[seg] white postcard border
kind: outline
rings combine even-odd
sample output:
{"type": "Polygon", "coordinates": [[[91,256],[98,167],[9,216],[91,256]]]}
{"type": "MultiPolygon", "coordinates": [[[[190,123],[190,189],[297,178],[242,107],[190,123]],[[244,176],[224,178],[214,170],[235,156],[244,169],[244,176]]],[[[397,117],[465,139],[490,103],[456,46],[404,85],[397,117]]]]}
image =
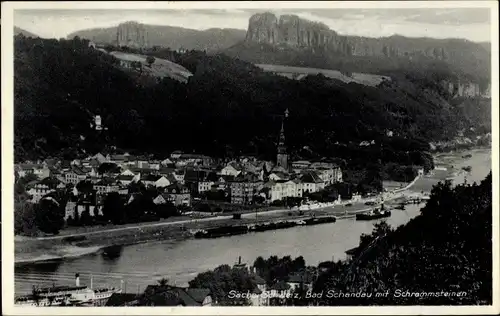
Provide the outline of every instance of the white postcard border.
{"type": "Polygon", "coordinates": [[[500,313],[499,268],[499,181],[498,169],[499,165],[499,106],[498,71],[499,67],[498,24],[498,2],[494,1],[346,1],[339,2],[307,1],[288,2],[284,1],[254,2],[246,1],[234,2],[98,2],[2,2],[2,48],[1,52],[2,82],[2,208],[2,290],[2,313],[6,315],[107,315],[111,314],[130,315],[190,315],[194,314],[221,315],[257,315],[261,314],[310,315],[354,314],[362,315],[419,314],[463,315],[482,314],[496,314],[500,313]],[[492,78],[492,160],[493,182],[493,306],[395,306],[373,307],[206,307],[202,308],[182,307],[84,307],[14,307],[14,260],[13,201],[13,72],[13,9],[161,9],[233,9],[304,8],[457,8],[480,8],[491,8],[492,78]]]}

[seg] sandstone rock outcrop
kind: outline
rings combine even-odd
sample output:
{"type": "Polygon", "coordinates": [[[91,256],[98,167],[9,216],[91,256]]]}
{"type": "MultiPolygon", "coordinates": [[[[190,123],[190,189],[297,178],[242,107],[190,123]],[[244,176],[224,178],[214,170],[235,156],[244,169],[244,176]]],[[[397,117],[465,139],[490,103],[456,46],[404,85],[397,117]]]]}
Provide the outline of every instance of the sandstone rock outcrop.
{"type": "Polygon", "coordinates": [[[416,57],[424,56],[441,60],[447,59],[448,53],[445,48],[441,46],[423,45],[413,45],[409,39],[399,36],[394,36],[383,38],[374,38],[340,35],[336,32],[324,24],[303,19],[295,15],[283,15],[279,17],[268,12],[253,15],[250,19],[246,37],[247,42],[265,43],[273,45],[285,45],[290,47],[303,48],[309,48],[315,50],[323,50],[349,56],[368,56],[395,57],[399,56],[416,57]]]}
{"type": "Polygon", "coordinates": [[[295,15],[282,15],[279,19],[272,13],[266,12],[253,15],[250,19],[246,39],[247,42],[265,43],[273,45],[279,45],[281,44],[293,47],[302,48],[322,49],[336,51],[350,55],[352,49],[347,42],[347,37],[338,35],[335,31],[331,30],[324,24],[303,19],[295,15]]]}
{"type": "Polygon", "coordinates": [[[490,98],[490,86],[492,85],[488,85],[482,89],[479,84],[470,82],[464,82],[456,81],[458,82],[448,81],[441,81],[441,84],[446,91],[451,95],[455,97],[472,97],[481,96],[486,98],[490,98]]]}
{"type": "Polygon", "coordinates": [[[148,46],[148,34],[144,25],[136,22],[124,22],[126,23],[119,24],[117,28],[117,46],[124,46],[136,48],[143,48],[148,46]]]}
{"type": "Polygon", "coordinates": [[[247,41],[252,42],[276,44],[278,35],[277,24],[277,19],[275,15],[271,13],[267,13],[257,14],[253,15],[250,19],[247,33],[246,38],[247,41]]]}

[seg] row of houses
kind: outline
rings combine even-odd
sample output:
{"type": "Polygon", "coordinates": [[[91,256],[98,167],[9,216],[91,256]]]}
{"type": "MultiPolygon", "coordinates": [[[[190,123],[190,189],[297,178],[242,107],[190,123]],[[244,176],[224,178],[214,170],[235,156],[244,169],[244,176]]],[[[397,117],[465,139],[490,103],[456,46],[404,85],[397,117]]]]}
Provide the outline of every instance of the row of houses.
{"type": "MultiPolygon", "coordinates": [[[[222,162],[216,162],[208,156],[175,152],[162,161],[128,155],[106,155],[99,154],[84,160],[75,160],[70,162],[46,161],[36,164],[22,164],[15,166],[19,177],[32,174],[41,180],[31,184],[28,193],[32,195],[35,203],[46,194],[70,184],[74,186],[83,181],[90,181],[99,196],[115,192],[126,194],[128,186],[134,182],[140,182],[145,185],[165,189],[169,194],[174,190],[182,193],[169,199],[177,204],[190,205],[191,195],[198,196],[211,191],[224,191],[226,196],[230,196],[230,202],[236,204],[253,204],[256,197],[271,202],[289,197],[301,197],[306,193],[317,192],[332,184],[343,181],[341,169],[333,163],[322,161],[313,162],[307,161],[292,161],[290,171],[266,161],[260,161],[252,157],[243,157],[237,160],[222,162]]],[[[158,198],[158,202],[165,198],[158,198]]]]}

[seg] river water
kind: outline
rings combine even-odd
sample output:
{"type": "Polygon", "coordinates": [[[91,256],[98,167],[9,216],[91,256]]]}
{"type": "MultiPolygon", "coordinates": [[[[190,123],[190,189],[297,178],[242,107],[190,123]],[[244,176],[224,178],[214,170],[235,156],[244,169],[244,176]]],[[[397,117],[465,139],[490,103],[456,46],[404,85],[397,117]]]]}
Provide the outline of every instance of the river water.
{"type": "MultiPolygon", "coordinates": [[[[213,239],[192,239],[174,244],[167,242],[154,242],[123,247],[120,254],[113,259],[97,254],[56,262],[37,263],[15,267],[15,282],[16,294],[29,293],[33,285],[74,285],[74,273],[80,273],[80,282],[89,286],[91,274],[94,286],[120,286],[122,279],[126,292],[142,291],[148,285],[163,277],[168,278],[172,284],[184,286],[199,273],[216,267],[222,264],[234,264],[240,255],[243,262],[250,264],[259,256],[266,258],[272,255],[282,256],[289,255],[293,257],[303,256],[307,264],[315,265],[323,261],[345,259],[345,251],[358,245],[361,234],[371,233],[375,221],[356,221],[352,219],[344,219],[332,224],[300,227],[213,239]]],[[[457,170],[463,166],[472,166],[472,171],[467,176],[467,182],[482,181],[491,169],[491,152],[487,150],[475,150],[471,159],[453,163],[457,170]]],[[[387,218],[387,223],[394,227],[407,223],[410,219],[418,215],[422,205],[408,205],[406,210],[394,210],[391,217],[387,218]]],[[[414,190],[421,190],[430,181],[438,182],[433,179],[425,178],[414,185],[414,190]]],[[[464,175],[460,174],[453,179],[455,184],[464,182],[464,175]]]]}

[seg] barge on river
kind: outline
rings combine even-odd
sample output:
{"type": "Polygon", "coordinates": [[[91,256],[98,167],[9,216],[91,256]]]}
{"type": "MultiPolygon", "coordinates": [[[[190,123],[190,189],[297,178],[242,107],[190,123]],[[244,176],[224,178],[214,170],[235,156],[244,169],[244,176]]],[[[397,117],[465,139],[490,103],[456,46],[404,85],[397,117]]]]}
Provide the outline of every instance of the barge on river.
{"type": "Polygon", "coordinates": [[[356,220],[372,220],[389,217],[391,216],[391,212],[390,210],[386,210],[382,208],[378,209],[379,208],[368,211],[370,212],[364,213],[356,214],[356,220]]]}
{"type": "Polygon", "coordinates": [[[207,238],[214,238],[226,236],[239,235],[251,232],[261,232],[273,230],[284,229],[299,226],[306,226],[330,223],[336,223],[336,216],[316,217],[313,216],[309,218],[285,221],[268,222],[256,224],[245,225],[227,226],[193,231],[194,238],[198,239],[207,238]]]}
{"type": "Polygon", "coordinates": [[[214,238],[226,236],[239,235],[248,233],[248,227],[245,225],[236,225],[234,226],[225,226],[197,231],[194,235],[194,237],[198,239],[205,238],[214,238]]]}

